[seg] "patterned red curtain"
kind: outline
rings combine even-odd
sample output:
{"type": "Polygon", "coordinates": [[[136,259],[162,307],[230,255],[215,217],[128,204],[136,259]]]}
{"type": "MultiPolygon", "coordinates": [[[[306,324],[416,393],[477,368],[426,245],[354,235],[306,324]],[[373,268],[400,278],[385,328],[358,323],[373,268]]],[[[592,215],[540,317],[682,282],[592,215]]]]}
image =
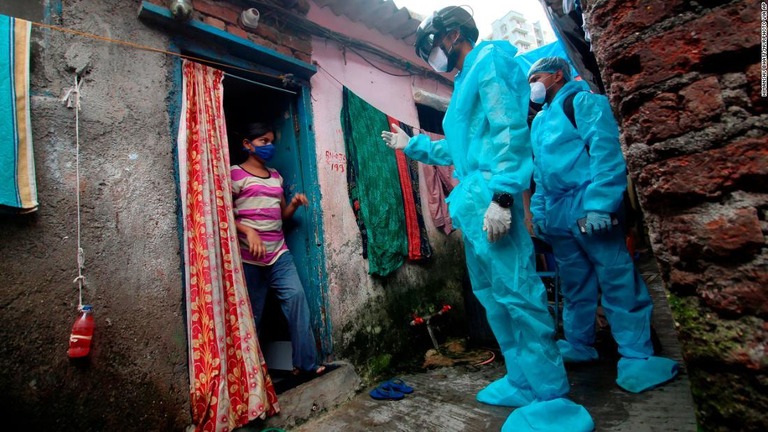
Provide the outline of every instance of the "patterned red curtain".
{"type": "Polygon", "coordinates": [[[276,395],[257,339],[241,263],[232,209],[231,189],[229,181],[229,154],[223,106],[223,72],[194,62],[183,61],[183,100],[178,140],[178,152],[183,221],[191,396],[193,421],[197,431],[229,431],[256,418],[263,418],[279,411],[276,395]]]}

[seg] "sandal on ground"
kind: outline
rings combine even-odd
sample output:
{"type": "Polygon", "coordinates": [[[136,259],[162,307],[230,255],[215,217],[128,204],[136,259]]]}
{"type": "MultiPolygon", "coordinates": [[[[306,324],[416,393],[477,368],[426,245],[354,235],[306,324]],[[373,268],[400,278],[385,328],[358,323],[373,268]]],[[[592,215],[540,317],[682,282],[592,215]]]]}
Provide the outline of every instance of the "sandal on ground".
{"type": "Polygon", "coordinates": [[[396,391],[380,385],[380,386],[372,390],[369,394],[373,399],[378,400],[400,400],[404,398],[404,394],[400,392],[396,391]]]}
{"type": "Polygon", "coordinates": [[[385,382],[380,386],[388,389],[405,394],[409,394],[413,393],[414,389],[408,385],[402,380],[398,378],[394,378],[390,380],[385,382]]]}

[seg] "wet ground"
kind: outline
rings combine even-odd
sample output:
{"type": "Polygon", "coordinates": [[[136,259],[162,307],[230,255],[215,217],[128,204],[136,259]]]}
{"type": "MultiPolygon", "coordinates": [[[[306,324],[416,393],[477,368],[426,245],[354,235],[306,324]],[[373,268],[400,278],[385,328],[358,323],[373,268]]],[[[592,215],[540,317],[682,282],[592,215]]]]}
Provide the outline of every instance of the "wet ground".
{"type": "MultiPolygon", "coordinates": [[[[361,389],[349,401],[327,411],[323,405],[310,405],[314,412],[295,423],[304,423],[297,427],[282,426],[287,430],[302,432],[360,432],[377,431],[408,432],[424,431],[451,432],[498,431],[513,409],[484,405],[475,401],[475,394],[486,385],[504,374],[503,362],[498,360],[486,365],[449,367],[400,376],[416,390],[401,401],[380,401],[372,399],[368,393],[373,387],[361,389]]],[[[677,379],[662,387],[640,394],[631,394],[620,389],[615,383],[617,354],[608,333],[601,333],[599,347],[601,358],[598,362],[567,367],[571,388],[570,397],[587,408],[594,418],[597,431],[658,432],[696,432],[694,409],[687,375],[683,366],[677,379]]],[[[654,323],[661,355],[681,361],[680,348],[664,292],[653,263],[640,266],[655,302],[654,323]]],[[[352,379],[343,376],[345,368],[339,368],[327,377],[315,380],[286,393],[283,405],[288,410],[299,401],[321,400],[340,388],[340,382],[352,379]]],[[[279,426],[281,422],[274,418],[270,425],[279,426]]]]}

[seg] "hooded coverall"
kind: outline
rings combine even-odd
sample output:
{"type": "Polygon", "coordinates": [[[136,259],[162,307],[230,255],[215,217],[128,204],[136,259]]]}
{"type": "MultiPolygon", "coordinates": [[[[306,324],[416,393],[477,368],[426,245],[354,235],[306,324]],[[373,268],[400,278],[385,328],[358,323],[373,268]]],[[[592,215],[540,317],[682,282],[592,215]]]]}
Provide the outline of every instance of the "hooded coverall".
{"type": "Polygon", "coordinates": [[[536,273],[532,243],[523,221],[522,192],[529,187],[533,167],[527,122],[529,88],[525,72],[515,59],[516,49],[507,41],[481,42],[466,55],[461,72],[456,76],[453,93],[443,123],[446,139],[433,142],[425,135],[413,136],[404,151],[411,158],[431,165],[455,165],[454,176],[460,181],[447,198],[450,215],[456,226],[462,230],[468,270],[474,293],[486,310],[488,321],[500,345],[506,364],[507,374],[478,393],[478,400],[490,404],[520,407],[508,418],[503,430],[549,430],[590,431],[593,427],[592,419],[584,408],[564,398],[569,387],[562,359],[554,342],[553,320],[547,309],[545,288],[536,273]],[[510,231],[496,242],[490,244],[483,229],[483,221],[493,193],[510,193],[514,198],[510,231]],[[538,429],[530,429],[531,422],[536,423],[538,429]]]}

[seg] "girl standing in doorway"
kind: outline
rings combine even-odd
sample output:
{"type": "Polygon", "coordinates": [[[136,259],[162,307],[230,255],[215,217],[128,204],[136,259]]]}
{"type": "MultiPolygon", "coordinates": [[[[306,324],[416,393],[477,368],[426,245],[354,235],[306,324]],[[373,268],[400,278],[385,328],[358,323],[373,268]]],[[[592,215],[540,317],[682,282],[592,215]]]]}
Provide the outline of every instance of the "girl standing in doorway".
{"type": "Polygon", "coordinates": [[[283,179],[277,170],[266,165],[275,154],[275,134],[271,126],[263,123],[252,123],[246,127],[242,147],[249,154],[246,161],[230,168],[231,174],[234,211],[246,281],[257,330],[260,326],[267,294],[271,289],[275,293],[287,320],[291,339],[293,370],[294,375],[319,375],[325,371],[325,366],[318,364],[314,335],[311,327],[308,303],[291,253],[286,246],[282,220],[291,218],[299,207],[309,205],[306,196],[300,193],[293,196],[290,202],[286,202],[283,186],[283,179]]]}

